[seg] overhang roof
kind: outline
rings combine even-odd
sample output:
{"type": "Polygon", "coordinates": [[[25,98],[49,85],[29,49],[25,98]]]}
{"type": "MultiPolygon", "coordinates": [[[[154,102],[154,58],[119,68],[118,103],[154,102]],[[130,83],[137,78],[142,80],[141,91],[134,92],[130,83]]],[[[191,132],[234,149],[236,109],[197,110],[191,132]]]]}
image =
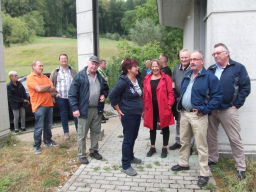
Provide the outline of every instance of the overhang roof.
{"type": "Polygon", "coordinates": [[[183,28],[184,26],[184,20],[187,16],[188,11],[192,0],[157,0],[158,12],[160,25],[161,24],[165,26],[169,26],[179,28],[183,28]]]}

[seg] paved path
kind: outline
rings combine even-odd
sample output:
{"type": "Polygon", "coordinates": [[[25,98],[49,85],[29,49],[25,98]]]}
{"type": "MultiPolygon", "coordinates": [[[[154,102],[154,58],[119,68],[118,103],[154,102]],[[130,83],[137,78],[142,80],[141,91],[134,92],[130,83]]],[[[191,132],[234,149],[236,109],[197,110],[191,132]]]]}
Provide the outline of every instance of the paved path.
{"type": "MultiPolygon", "coordinates": [[[[89,158],[90,163],[87,165],[81,165],[79,169],[74,174],[62,188],[61,191],[67,191],[71,192],[78,191],[103,192],[150,191],[155,192],[159,191],[172,192],[186,192],[209,191],[207,190],[202,190],[196,185],[198,180],[199,172],[198,156],[193,154],[190,158],[190,170],[176,173],[170,170],[172,166],[177,164],[179,159],[179,150],[172,151],[168,150],[168,154],[167,158],[161,158],[162,135],[160,135],[160,131],[157,131],[156,148],[158,152],[151,157],[146,157],[146,154],[150,148],[149,129],[143,127],[143,124],[141,124],[139,135],[136,141],[134,151],[136,157],[142,159],[143,163],[139,165],[133,165],[138,174],[137,176],[131,177],[121,172],[121,148],[123,139],[118,137],[122,134],[122,127],[120,121],[108,136],[106,136],[102,142],[100,142],[100,149],[99,151],[103,156],[105,160],[101,161],[89,158]]],[[[170,129],[171,133],[170,135],[169,146],[173,144],[175,136],[175,127],[171,125],[170,129]]],[[[211,174],[209,183],[216,184],[211,174]]]]}

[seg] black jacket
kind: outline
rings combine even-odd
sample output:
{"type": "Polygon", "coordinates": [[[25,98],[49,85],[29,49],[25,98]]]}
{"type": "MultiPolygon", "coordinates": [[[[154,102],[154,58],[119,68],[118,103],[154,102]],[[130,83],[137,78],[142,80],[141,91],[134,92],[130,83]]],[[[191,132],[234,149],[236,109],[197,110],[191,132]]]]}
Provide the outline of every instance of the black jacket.
{"type": "MultiPolygon", "coordinates": [[[[109,95],[109,97],[112,106],[116,106],[118,104],[121,111],[125,114],[142,114],[144,105],[143,102],[143,93],[140,97],[139,95],[135,89],[132,83],[129,78],[125,75],[121,74],[119,78],[119,80],[111,91],[109,95]]],[[[142,93],[143,91],[143,90],[141,86],[141,79],[140,75],[137,75],[136,78],[140,86],[142,93]]]]}
{"type": "Polygon", "coordinates": [[[24,100],[28,100],[25,88],[24,87],[21,82],[17,81],[17,86],[14,85],[12,81],[11,81],[7,84],[7,88],[8,100],[13,110],[21,108],[24,101],[24,100]]]}
{"type": "MultiPolygon", "coordinates": [[[[73,112],[77,110],[79,110],[80,114],[80,117],[86,119],[88,116],[88,110],[89,100],[90,90],[89,85],[90,87],[88,76],[86,72],[87,71],[87,67],[85,67],[85,68],[78,72],[74,77],[71,85],[70,88],[68,96],[71,107],[73,112]]],[[[106,81],[101,76],[98,71],[96,71],[97,75],[97,77],[101,85],[100,91],[100,95],[104,94],[105,98],[107,98],[108,94],[109,88],[106,81]]],[[[98,114],[103,114],[104,102],[99,102],[98,105],[98,114]]]]}

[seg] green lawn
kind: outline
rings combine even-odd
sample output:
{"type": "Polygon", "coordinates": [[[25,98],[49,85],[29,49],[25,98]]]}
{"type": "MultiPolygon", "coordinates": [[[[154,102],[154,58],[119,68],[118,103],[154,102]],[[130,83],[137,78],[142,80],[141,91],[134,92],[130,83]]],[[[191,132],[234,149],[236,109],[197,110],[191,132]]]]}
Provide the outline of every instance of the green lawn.
{"type": "MultiPolygon", "coordinates": [[[[54,37],[36,37],[32,43],[13,44],[8,48],[4,48],[5,66],[5,70],[7,81],[9,83],[8,72],[11,71],[17,71],[18,75],[22,76],[30,73],[32,69],[31,67],[32,61],[37,59],[42,61],[44,65],[44,72],[50,72],[59,65],[58,56],[62,53],[66,53],[69,58],[69,62],[74,64],[77,69],[77,64],[78,60],[77,55],[77,39],[62,38],[54,37]]],[[[100,38],[99,42],[100,46],[100,59],[104,59],[108,62],[111,61],[112,57],[118,53],[117,45],[119,41],[115,41],[103,38],[100,38]]]]}

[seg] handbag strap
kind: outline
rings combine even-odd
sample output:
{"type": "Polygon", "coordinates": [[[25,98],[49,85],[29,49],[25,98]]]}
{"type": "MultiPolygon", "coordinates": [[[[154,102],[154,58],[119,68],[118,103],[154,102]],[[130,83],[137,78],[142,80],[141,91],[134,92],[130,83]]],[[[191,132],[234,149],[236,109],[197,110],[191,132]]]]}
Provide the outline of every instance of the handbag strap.
{"type": "Polygon", "coordinates": [[[165,80],[167,93],[167,100],[168,98],[168,93],[167,84],[166,77],[166,73],[165,76],[165,80]]]}

